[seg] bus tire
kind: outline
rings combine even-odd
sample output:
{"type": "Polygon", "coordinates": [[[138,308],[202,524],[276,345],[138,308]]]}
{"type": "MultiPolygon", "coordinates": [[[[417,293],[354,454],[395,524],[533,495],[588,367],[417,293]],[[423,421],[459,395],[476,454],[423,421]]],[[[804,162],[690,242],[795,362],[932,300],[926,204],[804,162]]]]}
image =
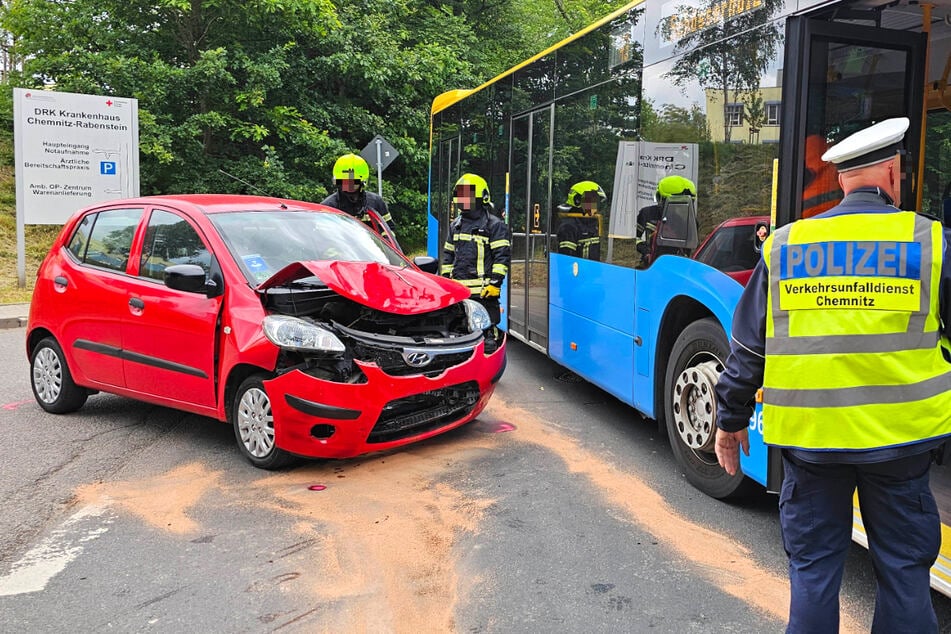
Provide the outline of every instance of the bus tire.
{"type": "Polygon", "coordinates": [[[740,471],[732,477],[720,467],[714,452],[716,409],[715,386],[730,350],[727,338],[718,321],[712,317],[690,323],[681,333],[673,345],[665,377],[664,409],[669,439],[675,457],[690,483],[709,496],[719,499],[740,496],[748,492],[752,484],[740,471]]]}

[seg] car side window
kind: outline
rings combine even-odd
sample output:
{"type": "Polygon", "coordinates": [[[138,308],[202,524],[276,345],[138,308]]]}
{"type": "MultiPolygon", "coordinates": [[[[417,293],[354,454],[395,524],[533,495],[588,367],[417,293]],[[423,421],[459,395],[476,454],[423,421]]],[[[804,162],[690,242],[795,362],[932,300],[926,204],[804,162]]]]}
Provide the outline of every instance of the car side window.
{"type": "Polygon", "coordinates": [[[153,210],[150,216],[143,246],[139,270],[140,276],[162,281],[166,267],[178,264],[194,264],[202,267],[207,276],[211,268],[211,255],[198,233],[185,219],[173,213],[161,210],[153,210]]]}
{"type": "MultiPolygon", "coordinates": [[[[123,272],[125,272],[135,232],[142,215],[143,209],[115,209],[98,212],[91,221],[93,223],[82,261],[87,264],[123,272]]],[[[70,243],[70,250],[72,250],[73,242],[77,242],[77,250],[82,250],[78,243],[83,239],[76,236],[82,231],[86,221],[84,219],[70,243]]]]}
{"type": "Polygon", "coordinates": [[[89,240],[91,229],[95,220],[96,214],[89,214],[83,218],[72,237],[67,247],[80,262],[84,259],[89,240]]]}

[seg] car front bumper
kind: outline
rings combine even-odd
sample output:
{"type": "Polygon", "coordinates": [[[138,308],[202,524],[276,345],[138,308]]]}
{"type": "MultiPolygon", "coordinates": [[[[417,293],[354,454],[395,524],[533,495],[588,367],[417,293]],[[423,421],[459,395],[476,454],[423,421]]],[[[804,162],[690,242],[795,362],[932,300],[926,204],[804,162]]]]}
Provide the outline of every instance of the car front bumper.
{"type": "Polygon", "coordinates": [[[434,436],[464,424],[475,418],[486,406],[505,367],[505,345],[487,357],[480,343],[471,358],[433,378],[421,375],[393,376],[386,374],[375,365],[356,362],[366,377],[366,382],[354,384],[339,383],[316,378],[296,369],[263,383],[270,399],[274,425],[276,446],[284,450],[304,457],[348,458],[369,452],[386,450],[434,436]]]}

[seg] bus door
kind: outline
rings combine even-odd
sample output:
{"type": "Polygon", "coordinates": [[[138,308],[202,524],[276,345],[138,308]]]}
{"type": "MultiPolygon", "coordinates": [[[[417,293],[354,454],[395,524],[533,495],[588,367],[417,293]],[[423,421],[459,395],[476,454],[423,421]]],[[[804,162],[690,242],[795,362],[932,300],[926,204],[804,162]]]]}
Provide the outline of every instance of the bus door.
{"type": "MultiPolygon", "coordinates": [[[[902,185],[902,201],[895,204],[904,209],[917,209],[921,184],[918,159],[921,147],[923,100],[927,36],[921,32],[922,18],[903,14],[900,22],[881,11],[852,12],[843,11],[809,17],[794,17],[787,22],[778,198],[776,210],[776,225],[783,225],[800,218],[812,217],[834,206],[842,197],[834,167],[820,159],[827,149],[847,136],[872,124],[894,117],[909,117],[911,124],[903,140],[906,156],[902,185]]],[[[769,450],[767,488],[777,491],[782,477],[778,450],[769,450]]]]}
{"type": "MultiPolygon", "coordinates": [[[[906,158],[903,179],[901,209],[917,209],[920,186],[918,158],[921,145],[921,135],[926,35],[916,31],[797,17],[788,20],[784,86],[777,217],[777,224],[782,225],[799,218],[817,215],[835,205],[842,197],[834,167],[821,161],[822,154],[831,146],[854,132],[891,117],[908,117],[912,122],[905,136],[906,158]]],[[[875,20],[876,12],[867,12],[863,18],[875,20]]]]}
{"type": "Polygon", "coordinates": [[[461,137],[457,135],[440,140],[438,147],[439,156],[437,163],[436,186],[432,188],[432,212],[438,221],[439,230],[438,253],[441,259],[443,246],[446,241],[450,224],[454,217],[452,206],[452,191],[456,181],[462,174],[459,168],[461,149],[461,137]]]}
{"type": "MultiPolygon", "coordinates": [[[[819,207],[803,201],[820,192],[818,187],[809,188],[810,140],[815,138],[834,143],[853,131],[890,117],[905,116],[912,121],[904,139],[905,159],[900,208],[922,212],[942,220],[951,188],[951,151],[946,144],[951,122],[951,11],[937,4],[887,3],[875,10],[851,13],[873,15],[876,27],[837,23],[835,13],[828,14],[829,21],[800,18],[790,20],[787,32],[786,73],[780,174],[788,176],[779,187],[778,223],[811,216],[819,207]],[[783,160],[794,169],[782,169],[783,160]]],[[[951,597],[951,471],[946,451],[943,465],[931,469],[930,481],[942,521],[943,544],[931,573],[931,587],[951,597]]],[[[858,512],[854,512],[853,540],[867,544],[865,530],[858,512]]],[[[780,474],[770,458],[770,489],[780,474]]]]}
{"type": "Polygon", "coordinates": [[[509,278],[509,298],[508,329],[513,336],[545,352],[548,346],[548,262],[550,249],[551,195],[550,175],[551,167],[551,142],[553,107],[547,107],[513,118],[510,166],[510,194],[511,205],[508,218],[512,235],[512,260],[509,278]]]}

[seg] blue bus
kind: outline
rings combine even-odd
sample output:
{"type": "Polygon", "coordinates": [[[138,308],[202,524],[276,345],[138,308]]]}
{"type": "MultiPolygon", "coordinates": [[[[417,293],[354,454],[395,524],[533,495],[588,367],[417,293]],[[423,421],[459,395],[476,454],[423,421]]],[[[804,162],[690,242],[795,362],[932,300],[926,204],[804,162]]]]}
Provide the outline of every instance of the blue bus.
{"type": "MultiPolygon", "coordinates": [[[[428,237],[428,255],[439,258],[451,216],[451,188],[465,171],[483,176],[513,235],[512,267],[503,292],[503,325],[509,334],[625,402],[666,430],[675,456],[692,485],[711,496],[728,499],[756,486],[776,487],[781,477],[779,457],[763,444],[760,407],[750,421],[751,454],[741,457],[742,472],[730,477],[718,465],[713,451],[716,407],[714,388],[727,355],[733,310],[758,256],[756,230],[763,219],[773,228],[826,210],[841,197],[834,171],[818,159],[828,147],[856,130],[890,117],[909,116],[902,207],[940,216],[951,207],[951,6],[886,0],[636,0],[480,86],[443,93],[432,103],[428,237]],[[595,181],[605,193],[596,213],[597,257],[579,257],[560,248],[559,230],[573,220],[565,200],[573,183],[595,181]],[[637,216],[653,204],[658,181],[668,175],[684,176],[696,183],[697,197],[662,209],[662,221],[649,228],[637,216]]],[[[951,523],[951,472],[939,465],[931,477],[946,531],[951,523]]],[[[931,575],[935,588],[951,596],[951,536],[931,575]]],[[[856,508],[855,539],[864,543],[864,530],[856,508]]]]}

